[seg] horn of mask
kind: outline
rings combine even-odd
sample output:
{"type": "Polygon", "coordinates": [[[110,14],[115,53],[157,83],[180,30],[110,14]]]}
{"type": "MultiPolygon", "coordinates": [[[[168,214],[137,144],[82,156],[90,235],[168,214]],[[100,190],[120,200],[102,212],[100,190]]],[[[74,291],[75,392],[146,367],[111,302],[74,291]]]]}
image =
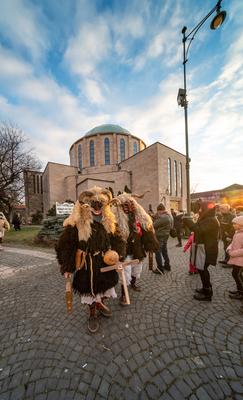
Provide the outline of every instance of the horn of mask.
{"type": "Polygon", "coordinates": [[[143,194],[139,195],[137,194],[133,194],[132,192],[131,196],[135,198],[143,198],[146,193],[150,192],[150,190],[146,190],[143,194]]]}

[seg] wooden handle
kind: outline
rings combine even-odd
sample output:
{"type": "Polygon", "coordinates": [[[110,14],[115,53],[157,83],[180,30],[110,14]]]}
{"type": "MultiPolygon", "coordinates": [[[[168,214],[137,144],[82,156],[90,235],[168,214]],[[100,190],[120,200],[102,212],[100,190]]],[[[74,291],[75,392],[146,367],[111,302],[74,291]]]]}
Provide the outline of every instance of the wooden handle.
{"type": "Polygon", "coordinates": [[[111,266],[103,267],[99,270],[102,272],[105,272],[110,271],[116,269],[116,270],[119,269],[120,266],[125,267],[130,265],[134,265],[139,263],[139,260],[137,259],[133,260],[131,260],[123,262],[120,262],[111,266]]]}
{"type": "Polygon", "coordinates": [[[148,262],[149,260],[149,270],[152,270],[153,268],[153,253],[151,252],[149,252],[149,257],[148,255],[149,259],[148,262]]]}
{"type": "Polygon", "coordinates": [[[81,259],[82,251],[79,249],[77,249],[75,257],[75,264],[76,270],[79,270],[81,266],[81,259]]]}
{"type": "Polygon", "coordinates": [[[68,313],[72,312],[73,299],[72,290],[72,286],[71,279],[69,276],[67,279],[66,277],[65,290],[66,303],[67,311],[68,313]]]}
{"type": "Polygon", "coordinates": [[[126,302],[129,306],[130,304],[130,299],[128,290],[127,286],[126,281],[124,270],[121,266],[118,270],[119,274],[121,274],[121,276],[123,284],[124,291],[126,299],[126,302]]]}

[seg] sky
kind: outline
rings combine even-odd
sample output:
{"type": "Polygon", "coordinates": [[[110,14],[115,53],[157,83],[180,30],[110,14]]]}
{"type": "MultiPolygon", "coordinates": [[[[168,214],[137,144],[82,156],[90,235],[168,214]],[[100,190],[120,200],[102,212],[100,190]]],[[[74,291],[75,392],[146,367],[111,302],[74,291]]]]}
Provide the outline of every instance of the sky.
{"type": "MultiPolygon", "coordinates": [[[[157,141],[185,154],[185,136],[184,109],[177,104],[178,89],[183,87],[182,42],[181,29],[186,25],[189,33],[215,5],[217,0],[26,0],[2,0],[0,6],[0,121],[13,123],[24,131],[44,168],[48,161],[69,164],[69,149],[71,144],[95,126],[108,123],[120,125],[142,139],[149,145],[157,141]]],[[[206,21],[193,40],[188,55],[187,70],[189,153],[191,160],[191,191],[196,192],[223,188],[234,183],[243,184],[243,4],[241,0],[222,0],[222,8],[228,12],[225,22],[217,31],[210,30],[211,17],[206,21]]]]}

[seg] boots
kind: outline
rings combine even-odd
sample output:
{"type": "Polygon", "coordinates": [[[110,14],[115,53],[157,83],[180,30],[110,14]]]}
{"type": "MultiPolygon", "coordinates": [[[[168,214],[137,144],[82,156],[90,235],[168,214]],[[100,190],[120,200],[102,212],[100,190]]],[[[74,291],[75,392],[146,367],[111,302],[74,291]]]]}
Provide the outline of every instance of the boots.
{"type": "Polygon", "coordinates": [[[120,301],[120,305],[124,306],[128,306],[126,299],[125,293],[123,285],[121,285],[121,294],[120,301]]]}
{"type": "MultiPolygon", "coordinates": [[[[204,288],[198,288],[200,289],[195,289],[195,292],[201,294],[205,292],[205,290],[208,290],[204,288]]],[[[211,291],[211,295],[213,295],[213,292],[212,285],[210,285],[209,290],[211,291]]]]}
{"type": "Polygon", "coordinates": [[[196,289],[196,294],[192,297],[195,299],[201,301],[211,301],[213,293],[212,288],[211,286],[210,288],[196,289]]]}
{"type": "Polygon", "coordinates": [[[189,264],[189,273],[190,275],[195,274],[199,273],[198,272],[198,271],[194,265],[190,263],[189,264]]]}
{"type": "Polygon", "coordinates": [[[140,286],[136,285],[136,277],[132,276],[131,278],[131,282],[130,285],[131,283],[131,288],[135,291],[141,292],[140,291],[142,290],[140,286]]]}
{"type": "Polygon", "coordinates": [[[90,314],[88,320],[88,330],[92,333],[96,333],[99,328],[99,322],[97,318],[96,311],[96,304],[95,302],[90,305],[89,304],[89,308],[90,314]]]}
{"type": "Polygon", "coordinates": [[[99,312],[102,315],[109,318],[110,317],[112,316],[112,312],[108,307],[108,306],[104,304],[103,300],[102,298],[102,302],[97,302],[96,304],[96,308],[99,312]]]}

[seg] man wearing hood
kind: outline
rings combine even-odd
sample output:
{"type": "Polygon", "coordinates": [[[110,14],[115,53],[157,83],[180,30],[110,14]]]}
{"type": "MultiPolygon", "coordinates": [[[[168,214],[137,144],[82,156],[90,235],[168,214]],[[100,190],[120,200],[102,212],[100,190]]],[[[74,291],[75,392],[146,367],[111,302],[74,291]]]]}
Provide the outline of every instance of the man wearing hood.
{"type": "Polygon", "coordinates": [[[204,301],[211,301],[212,295],[213,294],[212,287],[210,280],[210,275],[208,269],[209,265],[216,265],[217,261],[218,251],[219,227],[219,223],[215,215],[215,208],[214,204],[207,202],[201,202],[199,212],[199,217],[198,222],[194,223],[191,218],[185,217],[183,218],[183,222],[189,229],[195,233],[195,244],[196,246],[200,244],[204,245],[205,259],[204,268],[199,270],[200,277],[202,282],[202,289],[197,289],[193,299],[204,301]]]}

